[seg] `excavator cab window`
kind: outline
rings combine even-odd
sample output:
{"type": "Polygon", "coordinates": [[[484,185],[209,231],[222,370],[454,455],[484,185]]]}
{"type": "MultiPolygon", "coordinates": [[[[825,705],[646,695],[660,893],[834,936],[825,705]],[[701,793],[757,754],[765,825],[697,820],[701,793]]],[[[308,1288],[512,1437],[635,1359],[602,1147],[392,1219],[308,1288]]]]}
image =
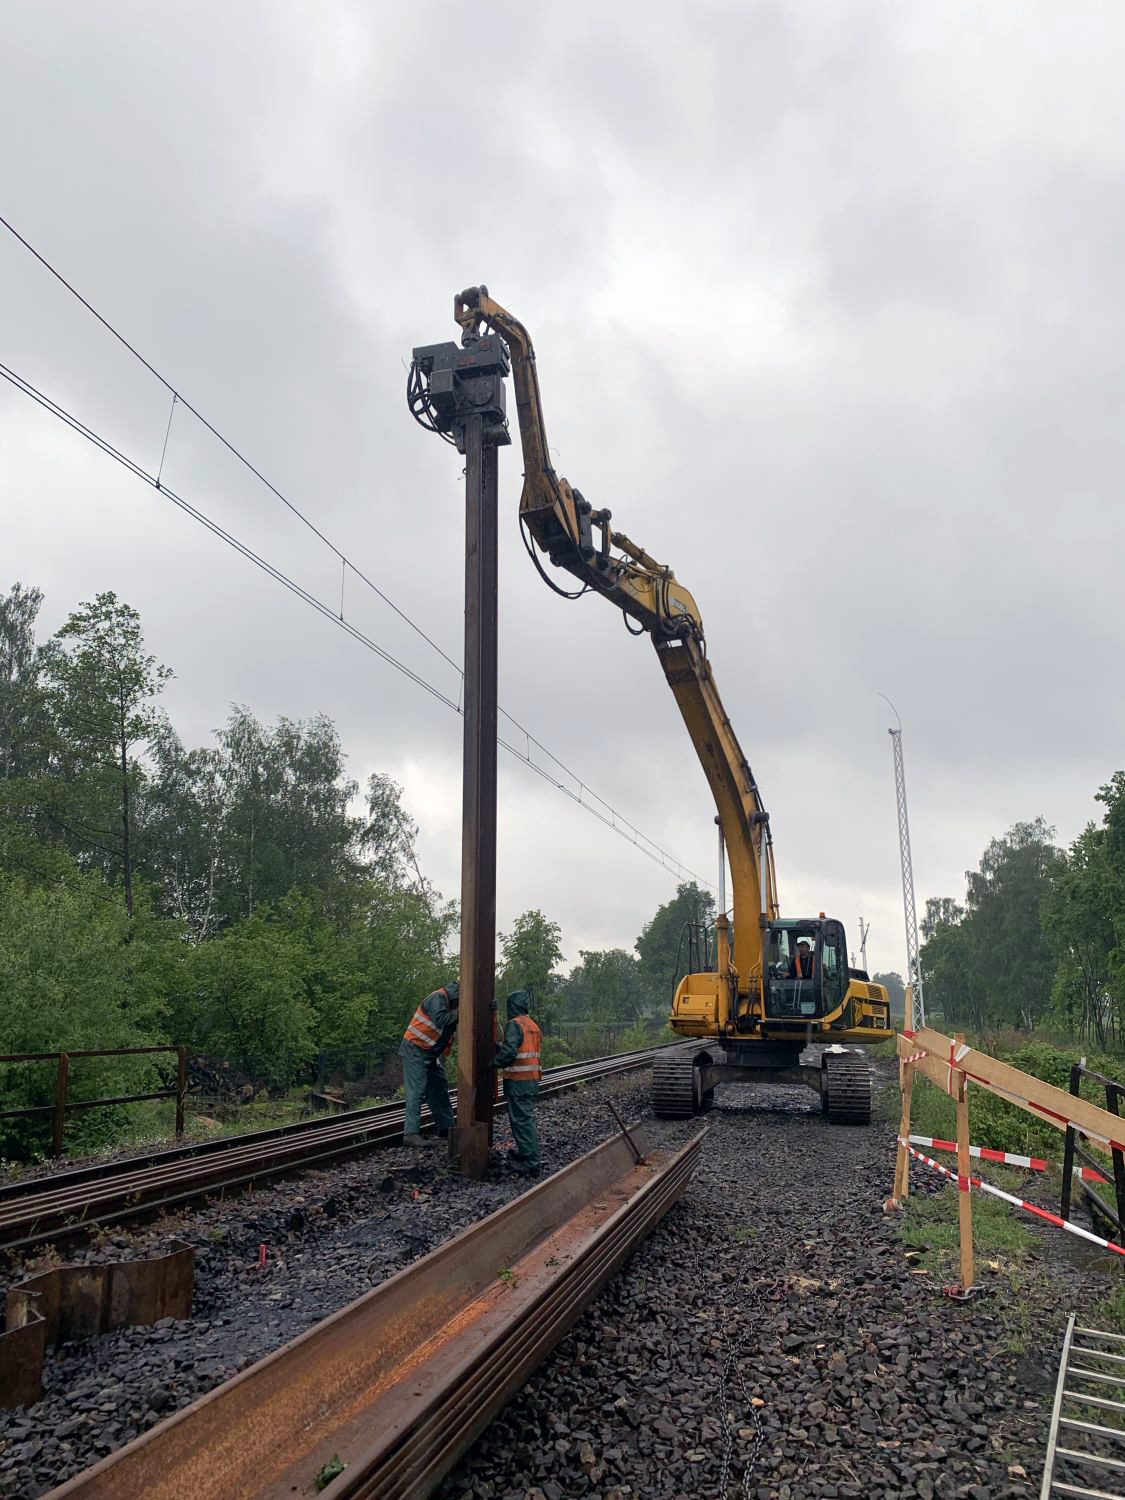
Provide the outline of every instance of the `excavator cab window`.
{"type": "Polygon", "coordinates": [[[772,1018],[791,1018],[798,1021],[813,1019],[823,1013],[822,995],[823,955],[821,948],[821,922],[771,923],[767,959],[766,1015],[772,1018]]]}
{"type": "Polygon", "coordinates": [[[848,976],[846,942],[842,925],[838,922],[829,920],[824,923],[822,938],[822,992],[824,1011],[829,1012],[840,1006],[847,988],[848,976]]]}

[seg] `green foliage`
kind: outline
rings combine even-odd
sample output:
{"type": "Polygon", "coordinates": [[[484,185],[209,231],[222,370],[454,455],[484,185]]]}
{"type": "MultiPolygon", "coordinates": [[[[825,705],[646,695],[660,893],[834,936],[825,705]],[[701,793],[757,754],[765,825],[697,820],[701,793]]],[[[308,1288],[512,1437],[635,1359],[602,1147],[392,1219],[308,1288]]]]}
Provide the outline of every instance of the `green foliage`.
{"type": "MultiPolygon", "coordinates": [[[[901,1222],[901,1237],[908,1249],[919,1252],[922,1264],[926,1269],[944,1272],[955,1263],[959,1249],[958,1194],[952,1190],[924,1198],[915,1194],[907,1199],[901,1222]]],[[[1017,1212],[1001,1201],[984,1194],[973,1194],[972,1204],[974,1249],[980,1256],[992,1254],[1016,1261],[1023,1259],[1035,1243],[1034,1237],[1020,1220],[1017,1212]]]]}
{"type": "Polygon", "coordinates": [[[978,871],[968,871],[965,907],[946,899],[928,901],[921,927],[924,941],[920,957],[930,1010],[940,1012],[949,1027],[967,1024],[979,1032],[996,1023],[1030,1029],[1049,1011],[1057,963],[1056,951],[1040,916],[1055,879],[1065,865],[1065,856],[1052,844],[1053,831],[1040,819],[1016,825],[1002,838],[993,840],[983,854],[978,871]]]}
{"type": "MultiPolygon", "coordinates": [[[[0,599],[0,1011],[6,1050],[37,1050],[183,1041],[281,1090],[294,1081],[320,1048],[364,1046],[375,1056],[392,1053],[416,999],[450,976],[448,946],[458,914],[425,880],[416,857],[416,828],[393,781],[377,773],[368,780],[366,818],[351,811],[358,785],[347,777],[339,737],[325,716],[264,726],[245,707],[236,707],[211,746],[186,748],[155,702],[170,673],[146,652],[138,613],[107,592],[76,610],[53,640],[37,646],[34,629],[42,594],[18,584],[0,599]]],[[[74,1098],[155,1087],[156,1065],[146,1061],[76,1062],[72,1071],[74,1098]]],[[[0,1103],[17,1106],[51,1102],[53,1070],[30,1067],[0,1071],[0,1103]]],[[[135,1132],[165,1107],[76,1114],[67,1138],[135,1132]]],[[[38,1149],[44,1129],[20,1125],[5,1150],[38,1149]]]]}
{"type": "Polygon", "coordinates": [[[43,595],[37,588],[26,589],[17,581],[8,595],[0,595],[0,782],[6,786],[33,774],[42,767],[45,708],[34,630],[43,595]]]}
{"type": "Polygon", "coordinates": [[[136,817],[135,804],[142,776],[135,752],[154,737],[163,720],[153,702],[173,673],[145,651],[139,613],[107,591],[76,610],[41,654],[50,696],[53,774],[44,780],[46,817],[59,831],[66,847],[87,867],[102,869],[109,880],[121,876],[127,911],[133,913],[136,817]]]}
{"type": "Polygon", "coordinates": [[[564,982],[565,1010],[568,1019],[594,1022],[603,1025],[616,1022],[632,1025],[645,1013],[645,996],[639,963],[633,955],[622,949],[580,950],[580,962],[564,982]]]}
{"type": "Polygon", "coordinates": [[[316,1476],[314,1483],[315,1489],[319,1492],[325,1489],[331,1482],[345,1471],[347,1465],[337,1454],[333,1454],[331,1458],[325,1463],[316,1476]]]}
{"type": "Polygon", "coordinates": [[[991,842],[977,871],[968,873],[965,905],[946,899],[928,901],[921,927],[924,940],[921,956],[928,1008],[950,1028],[966,1025],[977,1031],[998,1026],[1033,1028],[1084,1040],[1101,1050],[1120,1048],[1125,1037],[1125,772],[1119,772],[1096,794],[1105,811],[1101,828],[1090,822],[1064,854],[1052,845],[1052,832],[1041,819],[1015,825],[1004,838],[991,842]]]}
{"type": "Polygon", "coordinates": [[[1003,839],[992,840],[981,861],[979,871],[968,873],[966,904],[977,982],[975,993],[987,998],[988,1009],[973,1016],[977,1026],[999,1016],[1030,1031],[1048,1007],[1055,967],[1055,956],[1041,921],[1041,909],[1051,890],[1053,879],[1064,859],[1052,841],[1054,832],[1040,817],[1033,822],[1016,824],[1003,839]]]}
{"type": "MultiPolygon", "coordinates": [[[[108,889],[100,877],[79,872],[71,862],[67,879],[40,884],[14,875],[0,875],[0,1052],[15,1053],[116,1048],[160,1044],[166,1040],[164,995],[180,954],[177,929],[154,918],[141,902],[130,920],[120,891],[108,889]]],[[[153,1088],[158,1066],[147,1058],[74,1059],[69,1094],[75,1101],[153,1088]]],[[[7,1108],[41,1107],[54,1101],[54,1063],[0,1065],[0,1096],[7,1108]]],[[[4,1122],[0,1127],[0,1155],[26,1154],[42,1147],[50,1133],[45,1118],[31,1122],[4,1122]]],[[[111,1133],[114,1119],[104,1110],[89,1110],[68,1118],[67,1133],[72,1143],[92,1144],[111,1133]]]]}
{"type": "Polygon", "coordinates": [[[518,916],[509,934],[500,934],[501,967],[497,983],[498,998],[519,988],[528,989],[532,998],[532,1009],[542,1025],[550,1026],[556,1011],[555,999],[559,984],[558,967],[562,961],[561,928],[538,910],[529,910],[518,916]]]}
{"type": "Polygon", "coordinates": [[[557,1039],[545,1036],[541,1045],[541,1066],[545,1069],[568,1064],[576,1060],[575,1051],[569,1043],[564,1043],[557,1039]]]}
{"type": "Polygon", "coordinates": [[[639,980],[647,1011],[654,1014],[669,1012],[678,980],[689,971],[689,930],[694,926],[700,934],[713,933],[715,914],[714,898],[710,892],[692,882],[679,885],[674,898],[660,907],[638,936],[635,946],[639,961],[639,980]]]}
{"type": "Polygon", "coordinates": [[[1104,1047],[1111,1000],[1112,959],[1116,949],[1114,874],[1106,832],[1090,823],[1076,839],[1043,904],[1042,917],[1045,931],[1055,944],[1058,960],[1051,998],[1051,1014],[1064,1025],[1069,1034],[1088,1036],[1104,1047]]]}
{"type": "Polygon", "coordinates": [[[302,944],[284,926],[259,911],[211,942],[197,945],[191,952],[185,983],[197,1047],[206,1052],[227,1058],[250,1075],[264,1077],[271,1086],[285,1086],[314,1055],[316,1013],[306,991],[302,944]]]}
{"type": "Polygon", "coordinates": [[[426,891],[428,887],[420,869],[416,847],[418,828],[401,803],[402,788],[384,773],[372,773],[367,784],[368,814],[360,835],[360,845],[365,855],[370,872],[388,886],[413,882],[419,891],[426,891]]]}

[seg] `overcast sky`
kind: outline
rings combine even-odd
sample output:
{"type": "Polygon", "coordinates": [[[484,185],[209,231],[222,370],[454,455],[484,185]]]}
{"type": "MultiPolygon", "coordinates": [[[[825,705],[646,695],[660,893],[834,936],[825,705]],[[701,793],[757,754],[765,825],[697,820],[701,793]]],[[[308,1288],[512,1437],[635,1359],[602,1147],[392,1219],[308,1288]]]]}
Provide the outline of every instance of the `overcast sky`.
{"type": "MultiPolygon", "coordinates": [[[[455,659],[462,653],[463,493],[458,456],[409,420],[403,390],[411,346],[454,337],[452,293],[480,280],[531,329],[557,468],[681,578],[699,601],[720,689],[773,816],[783,911],[838,915],[856,947],[859,912],[870,922],[869,967],[905,967],[887,693],[903,716],[918,901],[963,891],[963,873],[1012,822],[1042,814],[1068,842],[1096,812],[1093,792],[1125,763],[1122,669],[1125,405],[1125,12],[1100,4],[698,3],[393,4],[7,0],[0,15],[0,211],[208,418],[455,659]]],[[[18,579],[43,587],[48,632],[80,601],[109,588],[141,610],[149,648],[176,672],[164,700],[185,741],[202,744],[238,701],[264,719],[327,712],[339,726],[354,776],[390,772],[420,825],[423,866],[447,896],[459,893],[461,720],[271,581],[7,384],[0,391],[1,588],[18,579]]],[[[519,545],[519,449],[501,454],[501,702],[597,793],[694,871],[715,880],[713,807],[652,649],[596,597],[568,604],[545,589],[519,545]]],[[[675,881],[536,776],[501,754],[499,925],[536,906],[562,924],[565,949],[630,944],[675,881]]],[[[154,471],[168,423],[169,396],[9,235],[0,230],[0,359],[154,471]]],[[[172,423],[163,477],[180,493],[330,603],[339,600],[340,563],[181,408],[172,423]]],[[[456,700],[457,675],[373,594],[349,578],[343,608],[356,625],[456,700]]]]}

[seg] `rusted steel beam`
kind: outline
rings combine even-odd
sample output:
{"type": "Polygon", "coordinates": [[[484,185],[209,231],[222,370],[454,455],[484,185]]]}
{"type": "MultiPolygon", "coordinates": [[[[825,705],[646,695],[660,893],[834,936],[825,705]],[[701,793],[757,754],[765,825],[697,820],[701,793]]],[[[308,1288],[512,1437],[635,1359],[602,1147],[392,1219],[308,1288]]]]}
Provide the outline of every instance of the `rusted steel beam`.
{"type": "MultiPolygon", "coordinates": [[[[26,1179],[0,1188],[0,1252],[80,1236],[99,1225],[124,1222],[189,1203],[218,1192],[236,1192],[253,1183],[298,1169],[323,1165],[401,1142],[404,1106],[394,1103],[250,1134],[118,1162],[74,1169],[41,1179],[26,1179]]],[[[591,1078],[609,1076],[648,1065],[652,1052],[640,1051],[545,1070],[541,1096],[563,1091],[591,1078]]],[[[433,1129],[427,1113],[422,1129],[433,1129]]]]}
{"type": "Polygon", "coordinates": [[[699,1156],[705,1130],[676,1153],[655,1151],[640,1137],[648,1161],[638,1165],[623,1134],[608,1141],[346,1308],[57,1490],[54,1500],[182,1500],[280,1500],[310,1491],[321,1468],[336,1454],[347,1467],[323,1492],[327,1500],[417,1500],[428,1495],[683,1191],[699,1156]]]}
{"type": "Polygon", "coordinates": [[[190,1317],[194,1284],[194,1248],[174,1241],[166,1254],[139,1260],[91,1265],[62,1265],[23,1281],[7,1291],[4,1334],[0,1334],[0,1406],[30,1405],[42,1395],[42,1369],[46,1345],[96,1337],[121,1327],[149,1325],[165,1317],[182,1318],[190,1317]]]}
{"type": "Polygon", "coordinates": [[[463,1175],[479,1180],[486,1176],[492,1131],[493,1080],[488,1064],[493,1052],[491,1003],[495,997],[498,673],[498,589],[497,448],[485,438],[485,416],[476,412],[464,420],[466,495],[463,783],[460,978],[457,1123],[451,1147],[463,1175]]]}

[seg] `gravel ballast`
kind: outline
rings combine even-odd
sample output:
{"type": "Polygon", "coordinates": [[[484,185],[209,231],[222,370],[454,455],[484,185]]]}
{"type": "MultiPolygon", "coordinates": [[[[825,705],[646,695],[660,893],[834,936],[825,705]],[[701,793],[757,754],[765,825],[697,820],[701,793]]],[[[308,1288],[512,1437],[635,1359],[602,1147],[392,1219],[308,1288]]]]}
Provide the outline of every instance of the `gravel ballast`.
{"type": "MultiPolygon", "coordinates": [[[[893,1130],[828,1127],[809,1092],[721,1088],[700,1168],[683,1199],[442,1486],[443,1499],[748,1495],[784,1500],[807,1496],[952,1497],[992,1500],[1035,1494],[1065,1308],[1090,1304],[1107,1291],[1105,1278],[1068,1260],[1048,1232],[1019,1296],[1031,1348],[1017,1355],[1005,1334],[1014,1291],[1004,1275],[981,1265],[986,1297],[956,1305],[905,1260],[897,1222],[881,1212],[893,1171],[893,1130]]],[[[48,1351],[45,1398],[27,1410],[0,1412],[0,1498],[32,1500],[325,1317],[523,1190],[510,1176],[475,1185],[450,1174],[440,1147],[422,1152],[396,1148],[287,1180],[226,1203],[214,1202],[131,1235],[112,1235],[69,1259],[114,1259],[158,1252],[174,1234],[197,1247],[194,1317],[48,1351]]],[[[548,1170],[563,1166],[615,1130],[606,1098],[628,1119],[647,1114],[648,1073],[588,1085],[539,1106],[540,1131],[548,1170]]],[[[653,1136],[671,1145],[687,1139],[701,1122],[650,1122],[653,1136]]],[[[941,1191],[918,1166],[911,1177],[916,1191],[941,1191]]],[[[11,1269],[8,1284],[42,1265],[42,1257],[11,1269]]],[[[500,1119],[496,1146],[509,1144],[506,1121],[500,1119]]]]}
{"type": "MultiPolygon", "coordinates": [[[[702,1164],[684,1198],[441,1487],[441,1500],[563,1500],[572,1496],[625,1497],[748,1496],[769,1500],[839,1497],[1004,1500],[1038,1495],[1050,1404],[1067,1311],[1092,1306],[1118,1283],[1075,1259],[1066,1236],[1045,1227],[1013,1285],[1010,1266],[977,1254],[982,1297],[960,1304],[943,1295],[941,1280],[907,1261],[897,1219],[882,1212],[893,1178],[894,1132],[885,1122],[866,1128],[830,1127],[808,1094],[768,1091],[720,1089],[702,1164]]],[[[912,1192],[929,1195],[946,1189],[920,1165],[912,1170],[912,1192]]]]}

